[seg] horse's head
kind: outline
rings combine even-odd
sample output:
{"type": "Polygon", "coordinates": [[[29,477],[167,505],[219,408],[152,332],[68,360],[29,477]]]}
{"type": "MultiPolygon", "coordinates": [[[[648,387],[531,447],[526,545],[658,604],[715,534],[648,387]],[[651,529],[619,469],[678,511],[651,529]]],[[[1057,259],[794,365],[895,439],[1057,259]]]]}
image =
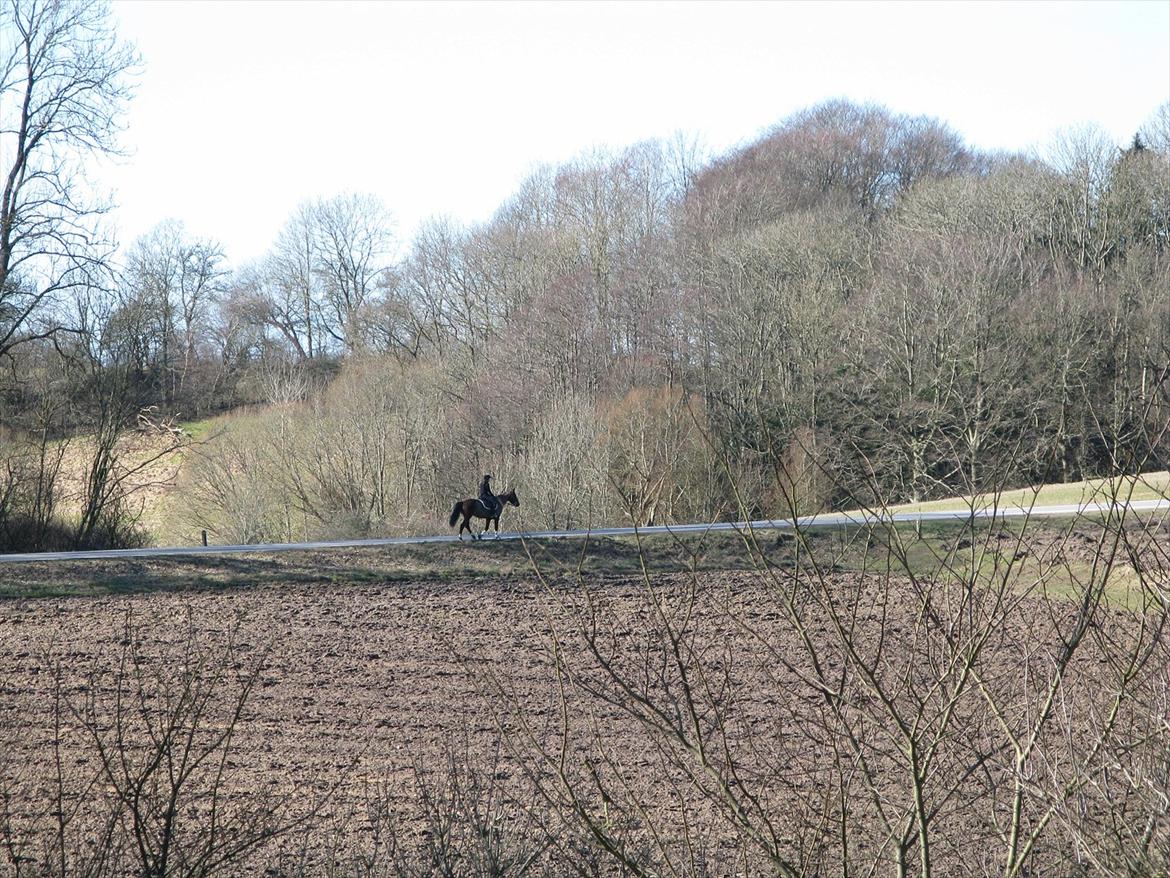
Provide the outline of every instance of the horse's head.
{"type": "Polygon", "coordinates": [[[507,491],[507,494],[498,495],[499,499],[510,505],[518,508],[521,505],[514,489],[507,491]]]}

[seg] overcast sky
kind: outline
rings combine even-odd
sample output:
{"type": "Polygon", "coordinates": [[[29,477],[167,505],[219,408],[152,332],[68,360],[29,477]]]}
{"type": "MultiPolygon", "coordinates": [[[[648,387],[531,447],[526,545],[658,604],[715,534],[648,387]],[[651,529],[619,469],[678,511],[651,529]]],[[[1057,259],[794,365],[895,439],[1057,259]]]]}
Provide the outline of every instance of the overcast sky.
{"type": "Polygon", "coordinates": [[[977,147],[1042,150],[1058,130],[1094,123],[1123,143],[1170,94],[1170,0],[1130,2],[854,3],[315,3],[122,0],[113,4],[121,35],[135,44],[144,61],[122,143],[129,155],[99,177],[120,205],[114,217],[124,244],[169,216],[182,220],[191,234],[218,239],[234,264],[262,255],[293,208],[304,199],[353,191],[374,193],[392,210],[404,241],[426,217],[443,214],[464,222],[485,221],[534,165],[567,159],[591,147],[619,147],[680,131],[697,135],[715,153],[750,139],[791,112],[831,97],[880,102],[897,111],[939,116],[977,147]]]}

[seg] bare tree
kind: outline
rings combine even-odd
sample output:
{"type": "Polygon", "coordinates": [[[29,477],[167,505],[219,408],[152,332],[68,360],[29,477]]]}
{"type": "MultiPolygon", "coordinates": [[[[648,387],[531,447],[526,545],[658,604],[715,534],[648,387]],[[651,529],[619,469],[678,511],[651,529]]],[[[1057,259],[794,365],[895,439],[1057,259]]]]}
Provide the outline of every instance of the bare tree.
{"type": "Polygon", "coordinates": [[[379,281],[388,266],[393,242],[391,220],[388,212],[378,199],[370,195],[350,194],[319,201],[312,206],[317,240],[317,262],[315,270],[321,280],[324,295],[323,308],[325,319],[322,325],[345,350],[351,352],[365,347],[360,332],[361,319],[379,289],[379,281]]]}
{"type": "Polygon", "coordinates": [[[213,241],[188,239],[181,223],[172,220],[164,222],[134,243],[128,255],[124,281],[125,310],[139,313],[133,321],[145,335],[140,345],[148,359],[146,366],[158,368],[164,404],[170,409],[183,395],[209,333],[213,305],[224,287],[223,252],[213,241]]]}
{"type": "Polygon", "coordinates": [[[302,360],[335,353],[349,353],[366,347],[362,333],[363,323],[377,318],[375,302],[388,284],[385,277],[390,265],[393,241],[390,215],[378,199],[368,195],[353,194],[302,203],[287,221],[262,267],[248,272],[244,282],[250,312],[257,323],[275,329],[302,360]]]}
{"type": "Polygon", "coordinates": [[[1117,253],[1118,239],[1107,195],[1120,150],[1101,129],[1086,127],[1061,133],[1051,147],[1050,162],[1057,174],[1052,181],[1053,221],[1052,244],[1055,256],[1070,259],[1078,269],[1088,272],[1098,285],[1103,284],[1103,271],[1117,253]]]}
{"type": "Polygon", "coordinates": [[[131,49],[116,39],[106,3],[75,3],[64,0],[5,0],[0,10],[0,141],[3,145],[0,205],[0,355],[27,338],[50,335],[59,329],[51,322],[37,323],[46,305],[70,290],[89,283],[94,270],[101,267],[107,254],[93,224],[103,207],[87,198],[80,164],[86,157],[113,151],[118,119],[129,94],[125,78],[137,60],[131,49]]]}
{"type": "Polygon", "coordinates": [[[253,303],[252,310],[258,322],[276,329],[302,359],[312,359],[325,349],[324,334],[320,326],[320,305],[322,294],[314,271],[316,252],[310,206],[301,205],[282,229],[262,268],[249,276],[253,303]]]}
{"type": "Polygon", "coordinates": [[[1170,100],[1158,107],[1141,130],[1140,134],[1147,147],[1161,153],[1163,157],[1170,157],[1170,100]]]}

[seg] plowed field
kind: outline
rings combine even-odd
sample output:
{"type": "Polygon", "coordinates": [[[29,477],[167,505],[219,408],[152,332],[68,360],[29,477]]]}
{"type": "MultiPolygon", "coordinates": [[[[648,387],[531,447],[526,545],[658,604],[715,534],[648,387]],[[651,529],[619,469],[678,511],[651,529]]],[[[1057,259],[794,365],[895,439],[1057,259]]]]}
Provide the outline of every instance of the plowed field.
{"type": "MultiPolygon", "coordinates": [[[[948,635],[930,613],[960,620],[990,610],[976,602],[961,614],[943,600],[963,599],[954,589],[925,605],[920,587],[900,579],[844,574],[821,581],[841,615],[797,606],[803,629],[791,625],[781,584],[742,571],[659,575],[649,585],[632,576],[595,577],[586,594],[571,579],[548,586],[522,573],[474,578],[285,583],[268,574],[255,584],[85,597],[11,599],[0,602],[0,725],[8,827],[14,832],[49,815],[56,756],[67,778],[94,778],[90,794],[109,793],[116,782],[99,771],[100,749],[124,730],[121,745],[138,754],[185,680],[222,674],[222,689],[208,699],[196,743],[232,725],[235,731],[219,774],[222,802],[288,817],[315,815],[264,848],[267,862],[318,864],[364,850],[387,805],[397,816],[395,844],[416,850],[435,843],[435,811],[453,809],[452,766],[473,765],[478,781],[464,781],[463,798],[515,822],[535,801],[534,778],[549,792],[532,821],[569,820],[555,760],[614,826],[620,813],[643,850],[653,829],[696,870],[723,874],[763,867],[754,833],[763,827],[778,848],[830,865],[838,855],[810,838],[835,839],[839,802],[856,797],[847,821],[854,858],[889,863],[896,854],[880,824],[912,807],[897,724],[876,694],[879,683],[905,717],[918,717],[924,742],[938,741],[926,788],[939,829],[931,855],[954,874],[994,872],[1003,855],[1011,759],[986,698],[996,698],[1008,723],[1025,732],[1048,678],[1023,669],[1049,669],[1077,605],[1025,600],[991,633],[978,660],[980,681],[947,708],[959,676],[945,653],[948,635]],[[666,708],[654,733],[629,708],[639,694],[666,708]],[[758,810],[741,818],[711,782],[732,776],[729,791],[758,810]],[[604,671],[598,655],[635,688],[624,693],[604,671]],[[851,659],[839,644],[848,633],[862,654],[851,659]],[[859,677],[854,659],[872,663],[874,680],[859,677]],[[864,766],[842,732],[848,727],[866,756],[864,766]],[[233,725],[230,711],[245,690],[244,709],[233,725]],[[817,679],[839,683],[840,694],[826,693],[817,679]],[[709,751],[687,752],[697,740],[709,751]]],[[[1050,733],[1040,738],[1028,783],[1058,789],[1072,760],[1089,755],[1119,671],[1102,654],[1135,630],[1131,616],[1102,609],[1102,620],[1068,668],[1050,733]]],[[[1055,822],[1033,851],[1037,863],[1066,856],[1069,838],[1055,822]]],[[[1166,675],[1163,646],[1132,686],[1153,686],[1166,675]]],[[[1109,795],[1095,779],[1080,810],[1092,819],[1109,795]]],[[[1129,700],[1119,719],[1148,734],[1157,717],[1133,719],[1129,700]]],[[[183,812],[197,825],[208,799],[183,812]]],[[[1165,827],[1155,824],[1155,842],[1166,843],[1165,827]]]]}

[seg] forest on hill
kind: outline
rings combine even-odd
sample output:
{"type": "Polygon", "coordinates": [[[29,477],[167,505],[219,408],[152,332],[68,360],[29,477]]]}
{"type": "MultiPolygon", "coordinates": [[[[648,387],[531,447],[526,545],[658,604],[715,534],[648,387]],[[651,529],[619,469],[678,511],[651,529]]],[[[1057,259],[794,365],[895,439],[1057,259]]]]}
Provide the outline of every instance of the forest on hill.
{"type": "Polygon", "coordinates": [[[467,226],[435,218],[406,241],[396,238],[391,204],[359,192],[306,202],[289,218],[264,260],[231,266],[216,241],[193,238],[172,219],[118,253],[99,231],[100,207],[85,200],[86,162],[111,147],[130,57],[96,7],[48,5],[21,33],[36,52],[10,58],[4,81],[5,129],[24,132],[17,149],[4,153],[0,270],[0,548],[114,544],[136,539],[121,440],[127,431],[158,428],[178,445],[190,444],[172,425],[219,415],[215,437],[187,450],[179,488],[189,525],[230,542],[436,530],[454,498],[467,495],[485,471],[520,491],[528,524],[563,527],[788,515],[863,503],[897,502],[1168,467],[1170,455],[1170,103],[1160,106],[1129,143],[1116,144],[1092,128],[1058,135],[1044,157],[982,153],[941,121],[837,99],[802,110],[725,155],[708,156],[684,136],[598,152],[534,171],[486,223],[467,226]],[[70,498],[61,472],[79,454],[83,475],[70,498]]]}

